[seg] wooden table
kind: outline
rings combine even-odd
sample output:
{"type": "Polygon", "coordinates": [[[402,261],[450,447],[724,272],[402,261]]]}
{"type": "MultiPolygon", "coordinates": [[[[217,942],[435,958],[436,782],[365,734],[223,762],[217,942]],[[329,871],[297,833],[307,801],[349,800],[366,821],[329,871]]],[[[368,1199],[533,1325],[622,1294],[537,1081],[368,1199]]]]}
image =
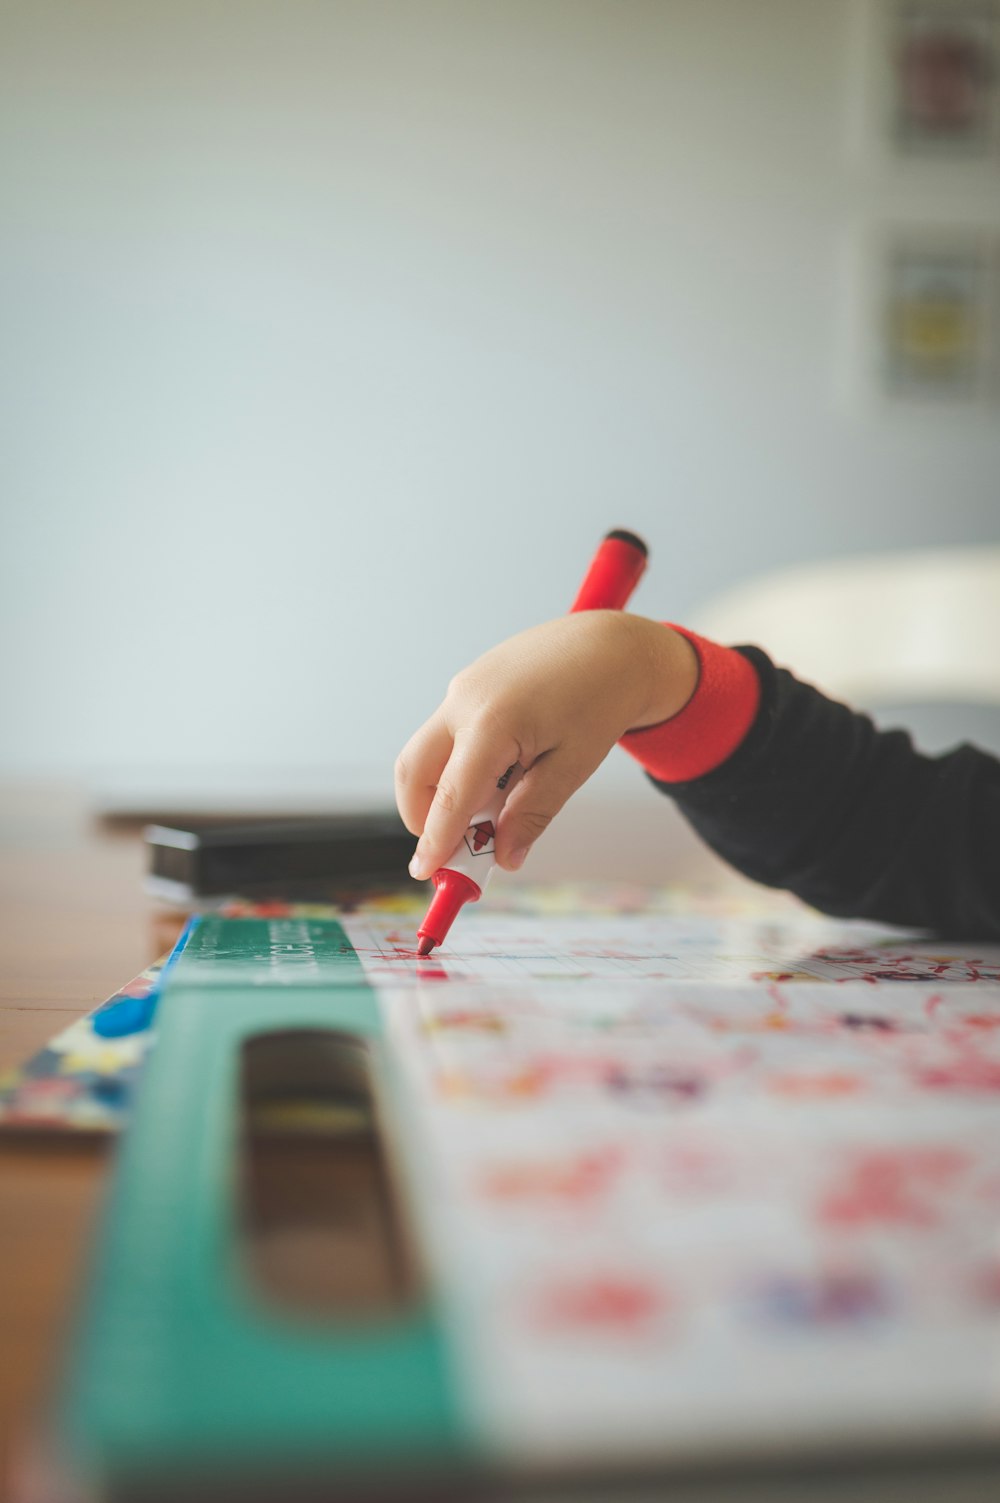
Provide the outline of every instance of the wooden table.
{"type": "MultiPolygon", "coordinates": [[[[140,890],[144,857],[138,831],[113,835],[88,820],[82,796],[67,788],[26,785],[0,788],[0,1075],[38,1049],[54,1034],[148,964],[161,946],[152,905],[140,890]]],[[[0,1457],[6,1482],[11,1456],[22,1449],[56,1372],[91,1221],[107,1172],[108,1148],[94,1143],[21,1143],[0,1137],[0,1457]]]]}

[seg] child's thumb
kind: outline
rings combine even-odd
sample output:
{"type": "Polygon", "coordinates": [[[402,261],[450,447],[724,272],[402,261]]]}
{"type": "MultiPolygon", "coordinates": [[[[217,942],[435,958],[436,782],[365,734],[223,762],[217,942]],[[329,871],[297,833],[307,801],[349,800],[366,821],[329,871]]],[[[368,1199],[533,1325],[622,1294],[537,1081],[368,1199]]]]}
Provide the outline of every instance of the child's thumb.
{"type": "Polygon", "coordinates": [[[496,843],[497,864],[509,870],[517,870],[522,865],[535,841],[547,828],[569,798],[594,771],[600,759],[592,765],[569,758],[564,750],[559,748],[545,754],[537,759],[511,792],[498,823],[496,843]]]}

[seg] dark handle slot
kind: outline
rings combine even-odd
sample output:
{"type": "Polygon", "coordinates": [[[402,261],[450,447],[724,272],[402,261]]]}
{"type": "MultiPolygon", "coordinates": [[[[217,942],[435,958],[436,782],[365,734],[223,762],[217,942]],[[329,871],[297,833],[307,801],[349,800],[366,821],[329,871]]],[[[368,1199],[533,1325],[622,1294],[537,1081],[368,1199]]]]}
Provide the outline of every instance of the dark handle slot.
{"type": "Polygon", "coordinates": [[[241,1257],[254,1293],[271,1309],[300,1319],[357,1322],[382,1319],[398,1313],[415,1299],[415,1268],[378,1123],[368,1050],[361,1040],[320,1028],[260,1034],[245,1041],[241,1058],[240,1231],[241,1257]]]}

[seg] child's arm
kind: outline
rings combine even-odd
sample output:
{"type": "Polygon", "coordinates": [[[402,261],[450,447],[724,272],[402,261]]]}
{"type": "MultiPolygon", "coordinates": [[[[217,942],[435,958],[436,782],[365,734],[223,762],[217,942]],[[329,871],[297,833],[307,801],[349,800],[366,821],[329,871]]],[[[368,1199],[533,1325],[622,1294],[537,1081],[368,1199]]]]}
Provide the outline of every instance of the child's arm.
{"type": "Polygon", "coordinates": [[[531,769],[509,800],[496,835],[499,863],[513,870],[556,812],[619,738],[719,855],[754,879],[791,890],[815,906],[837,915],[872,918],[959,935],[1000,938],[1000,762],[969,746],[935,759],[917,753],[905,732],[878,732],[871,721],[777,669],[757,649],[727,649],[639,617],[598,612],[549,623],[502,644],[456,677],[441,708],[409,743],[397,767],[397,794],[404,819],[419,840],[420,875],[428,875],[450,855],[474,811],[506,766],[515,759],[531,769]]]}
{"type": "MultiPolygon", "coordinates": [[[[758,648],[724,649],[692,639],[709,664],[721,654],[752,665],[759,687],[759,703],[748,733],[732,755],[692,778],[670,768],[667,726],[624,742],[708,844],[735,867],[759,882],[788,889],[824,912],[928,929],[955,937],[1000,939],[1000,761],[968,744],[935,758],[920,754],[904,730],[879,731],[869,718],[833,700],[774,665],[758,648]]],[[[701,688],[688,710],[698,709],[701,688]]],[[[725,713],[721,702],[708,717],[725,713]]]]}

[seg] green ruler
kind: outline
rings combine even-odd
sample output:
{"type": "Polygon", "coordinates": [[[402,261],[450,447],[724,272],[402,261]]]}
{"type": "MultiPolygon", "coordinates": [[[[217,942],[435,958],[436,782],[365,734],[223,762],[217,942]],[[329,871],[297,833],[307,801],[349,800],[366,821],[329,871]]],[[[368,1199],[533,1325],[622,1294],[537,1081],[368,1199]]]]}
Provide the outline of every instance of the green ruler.
{"type": "Polygon", "coordinates": [[[274,1471],[292,1496],[294,1478],[360,1477],[454,1468],[472,1449],[453,1380],[441,1313],[406,1236],[382,1109],[391,1094],[376,997],[340,924],[326,920],[204,919],[171,970],[156,1017],[157,1036],[115,1175],[68,1387],[64,1426],[73,1460],[103,1496],[177,1496],[184,1479],[240,1475],[241,1498],[274,1471]],[[269,1292],[297,1238],[307,1263],[289,1278],[291,1303],[269,1292]],[[330,1191],[334,1200],[326,1226],[294,1224],[330,1191]],[[320,1290],[316,1308],[297,1308],[295,1299],[312,1283],[320,1290]]]}

